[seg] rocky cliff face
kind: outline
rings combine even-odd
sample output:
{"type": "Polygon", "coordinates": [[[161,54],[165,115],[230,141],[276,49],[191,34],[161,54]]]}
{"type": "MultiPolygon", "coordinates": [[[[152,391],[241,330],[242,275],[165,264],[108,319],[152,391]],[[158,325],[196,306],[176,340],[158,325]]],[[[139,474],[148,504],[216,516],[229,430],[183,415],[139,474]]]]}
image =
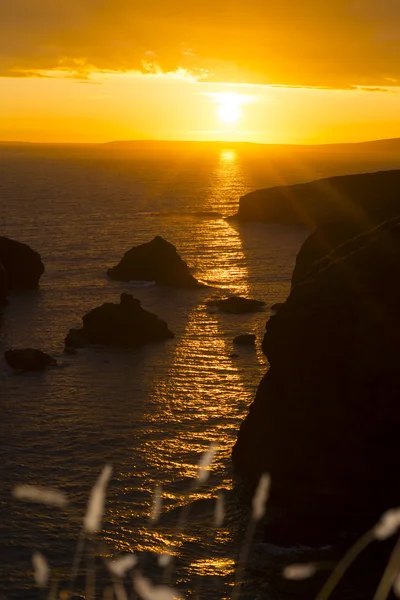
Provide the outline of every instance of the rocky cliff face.
{"type": "Polygon", "coordinates": [[[333,177],[289,186],[280,186],[251,192],[240,199],[237,218],[241,220],[249,220],[290,225],[302,225],[312,230],[325,221],[332,219],[349,222],[364,222],[364,229],[368,229],[374,224],[399,213],[400,205],[400,170],[333,177]]]}
{"type": "Polygon", "coordinates": [[[356,236],[370,229],[373,221],[370,218],[368,221],[364,220],[355,220],[351,221],[335,220],[328,221],[318,226],[315,231],[308,236],[302,245],[296,258],[295,266],[292,277],[292,287],[305,278],[313,267],[315,262],[325,257],[336,248],[343,243],[356,236]]]}
{"type": "Polygon", "coordinates": [[[396,217],[343,243],[308,269],[308,274],[292,290],[287,300],[267,323],[263,349],[270,362],[269,370],[261,382],[249,413],[242,425],[233,452],[235,467],[250,485],[255,485],[262,472],[271,472],[272,479],[270,540],[322,543],[339,538],[342,532],[358,532],[370,527],[387,508],[400,505],[400,481],[396,475],[400,468],[400,371],[398,363],[400,336],[400,217],[396,217]]]}

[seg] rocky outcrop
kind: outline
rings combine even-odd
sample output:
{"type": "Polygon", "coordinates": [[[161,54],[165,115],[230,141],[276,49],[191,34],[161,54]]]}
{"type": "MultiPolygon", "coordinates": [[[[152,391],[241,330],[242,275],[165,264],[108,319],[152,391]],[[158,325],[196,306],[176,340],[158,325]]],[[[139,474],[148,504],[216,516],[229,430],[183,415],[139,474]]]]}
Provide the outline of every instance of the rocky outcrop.
{"type": "Polygon", "coordinates": [[[195,288],[203,285],[192,276],[186,263],[179,255],[173,245],[158,235],[152,241],[132,248],[124,255],[119,264],[107,270],[107,274],[111,279],[121,281],[154,281],[159,284],[181,288],[195,288]]]}
{"type": "Polygon", "coordinates": [[[7,286],[8,290],[26,290],[38,288],[41,275],[44,273],[44,267],[40,255],[26,244],[4,237],[0,237],[0,261],[7,275],[7,286]]]}
{"type": "Polygon", "coordinates": [[[268,321],[262,346],[271,366],[262,380],[248,415],[242,425],[232,454],[236,469],[253,487],[265,470],[272,475],[272,489],[269,507],[272,521],[267,531],[268,539],[282,542],[325,543],[338,537],[343,531],[359,533],[370,527],[387,508],[400,505],[400,482],[394,474],[400,470],[400,444],[398,435],[400,424],[400,370],[398,366],[398,351],[400,340],[400,217],[396,217],[343,243],[324,258],[316,262],[302,281],[293,288],[287,300],[268,321]]]}
{"type": "Polygon", "coordinates": [[[175,337],[173,333],[168,329],[166,322],[160,319],[154,314],[143,309],[139,301],[129,294],[123,293],[120,300],[120,304],[106,303],[92,310],[83,317],[83,327],[79,329],[71,329],[65,340],[65,347],[70,348],[78,348],[93,344],[121,347],[136,347],[145,343],[159,341],[175,337]]]}
{"type": "Polygon", "coordinates": [[[256,337],[254,334],[242,334],[237,336],[233,339],[233,343],[237,345],[253,346],[255,345],[256,337]]]}
{"type": "Polygon", "coordinates": [[[240,296],[232,296],[225,299],[213,299],[208,301],[207,304],[209,306],[216,307],[222,312],[232,314],[242,314],[256,312],[260,311],[266,304],[265,302],[252,299],[245,298],[240,296]]]}
{"type": "Polygon", "coordinates": [[[294,185],[280,186],[254,191],[240,198],[238,211],[236,218],[246,221],[258,221],[288,225],[302,225],[312,230],[327,220],[339,220],[343,222],[362,222],[364,231],[378,223],[399,213],[400,209],[400,170],[371,173],[333,177],[294,185]]]}
{"type": "Polygon", "coordinates": [[[33,349],[30,348],[26,349],[12,349],[8,350],[3,354],[8,364],[14,369],[22,371],[29,371],[42,370],[48,367],[57,365],[57,361],[49,355],[38,349],[33,349]]]}

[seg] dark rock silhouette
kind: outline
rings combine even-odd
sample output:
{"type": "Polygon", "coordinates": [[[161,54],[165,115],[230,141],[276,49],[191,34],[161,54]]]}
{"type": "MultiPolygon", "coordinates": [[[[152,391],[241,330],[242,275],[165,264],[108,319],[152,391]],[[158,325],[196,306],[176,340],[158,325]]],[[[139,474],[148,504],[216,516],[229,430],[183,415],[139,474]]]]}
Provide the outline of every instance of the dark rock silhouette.
{"type": "Polygon", "coordinates": [[[48,367],[57,365],[57,362],[54,358],[38,349],[33,349],[29,348],[27,349],[13,349],[7,350],[4,354],[6,360],[11,367],[17,370],[27,371],[42,370],[48,367]]]}
{"type": "Polygon", "coordinates": [[[362,230],[367,230],[378,223],[399,213],[400,209],[400,170],[332,177],[295,185],[280,186],[254,191],[240,198],[237,218],[241,220],[260,221],[288,225],[300,225],[313,229],[327,220],[353,221],[363,223],[362,230]]]}
{"type": "Polygon", "coordinates": [[[306,278],[293,288],[285,304],[268,321],[262,347],[271,367],[262,380],[248,415],[242,424],[233,453],[236,469],[254,487],[263,472],[269,472],[273,480],[269,507],[272,521],[268,529],[268,539],[288,543],[326,543],[339,537],[343,531],[358,534],[368,529],[384,511],[400,503],[400,481],[394,474],[400,470],[400,444],[398,435],[400,424],[400,371],[398,361],[400,338],[400,217],[396,217],[343,243],[311,267],[306,278]]]}
{"type": "Polygon", "coordinates": [[[174,337],[173,333],[169,330],[167,324],[154,314],[143,309],[139,301],[129,294],[123,293],[120,299],[120,304],[106,303],[88,312],[83,318],[83,327],[79,329],[71,329],[65,340],[65,347],[70,348],[80,348],[92,344],[121,347],[135,347],[145,343],[159,341],[174,337]]]}
{"type": "Polygon", "coordinates": [[[39,280],[44,271],[44,267],[40,255],[26,244],[4,237],[0,237],[0,261],[4,268],[7,274],[7,284],[8,290],[23,290],[36,289],[39,285],[39,280]]]}
{"type": "Polygon", "coordinates": [[[248,299],[240,296],[232,296],[226,299],[213,299],[208,301],[207,304],[209,306],[214,306],[218,308],[221,312],[232,314],[241,314],[255,312],[259,311],[265,306],[265,302],[252,299],[248,299]]]}
{"type": "Polygon", "coordinates": [[[284,303],[279,302],[274,304],[270,306],[271,311],[275,313],[276,312],[283,306],[284,306],[284,303]]]}
{"type": "Polygon", "coordinates": [[[187,265],[178,254],[175,247],[170,243],[157,235],[152,241],[132,248],[125,253],[119,264],[107,270],[107,274],[111,279],[121,281],[154,281],[160,284],[173,287],[194,288],[202,286],[191,274],[187,265]]]}
{"type": "Polygon", "coordinates": [[[348,222],[338,221],[335,220],[324,223],[317,227],[315,231],[309,235],[303,243],[296,258],[296,262],[292,277],[292,287],[304,278],[313,267],[314,263],[326,256],[341,244],[361,233],[365,230],[365,223],[353,221],[348,222]]]}
{"type": "MultiPolygon", "coordinates": [[[[77,355],[77,351],[74,347],[68,346],[67,345],[64,349],[64,353],[72,355],[77,355]]],[[[79,344],[79,336],[76,337],[78,338],[76,338],[79,344]]],[[[75,330],[70,330],[73,331],[77,331],[75,330]]],[[[73,335],[72,333],[72,337],[73,339],[73,335]]]]}
{"type": "Polygon", "coordinates": [[[233,339],[233,343],[239,345],[243,345],[252,346],[254,345],[256,340],[256,336],[253,334],[242,334],[237,336],[233,339]]]}

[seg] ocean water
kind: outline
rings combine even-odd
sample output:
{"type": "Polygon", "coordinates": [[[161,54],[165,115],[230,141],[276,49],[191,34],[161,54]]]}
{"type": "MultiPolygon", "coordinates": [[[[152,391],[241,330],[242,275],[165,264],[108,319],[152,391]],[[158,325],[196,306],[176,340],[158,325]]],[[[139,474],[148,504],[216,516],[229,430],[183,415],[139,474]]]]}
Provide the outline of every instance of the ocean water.
{"type": "MultiPolygon", "coordinates": [[[[257,147],[193,145],[185,149],[156,146],[127,149],[108,147],[0,147],[0,233],[27,243],[40,252],[46,268],[38,291],[11,294],[8,305],[1,310],[0,341],[0,590],[5,597],[18,599],[36,597],[32,582],[31,554],[36,550],[43,552],[59,580],[67,579],[90,489],[105,463],[114,465],[102,531],[97,542],[103,557],[120,552],[139,552],[142,569],[156,581],[161,575],[155,556],[166,551],[176,556],[172,580],[185,596],[216,600],[231,597],[235,566],[248,516],[240,491],[232,488],[231,448],[268,362],[259,348],[271,305],[286,298],[296,254],[308,232],[303,229],[253,223],[239,224],[225,218],[236,212],[240,195],[255,189],[286,182],[293,183],[330,175],[400,167],[400,158],[385,154],[306,152],[271,152],[257,147]],[[117,301],[121,292],[129,292],[141,300],[143,307],[165,319],[176,338],[128,352],[96,348],[80,350],[76,356],[63,354],[63,338],[88,310],[107,301],[117,301]],[[209,286],[195,291],[172,290],[154,285],[111,282],[104,273],[131,247],[161,235],[176,246],[197,277],[209,286]],[[68,513],[12,499],[11,489],[20,482],[61,488],[72,498],[68,513]],[[58,366],[41,373],[15,374],[1,356],[10,347],[39,347],[56,357],[58,366]],[[260,313],[236,316],[211,311],[205,304],[211,297],[238,294],[266,301],[266,309],[260,313]],[[194,487],[197,461],[213,440],[219,445],[207,484],[194,487]],[[150,528],[148,520],[155,485],[162,485],[164,508],[160,525],[150,528]],[[212,526],[215,496],[223,489],[226,501],[226,520],[216,532],[212,526]],[[233,348],[232,338],[241,333],[257,334],[256,349],[233,348]],[[191,505],[184,531],[175,530],[182,507],[191,505]]],[[[277,598],[267,590],[270,571],[276,567],[277,554],[262,539],[261,531],[251,550],[241,598],[277,598]]]]}

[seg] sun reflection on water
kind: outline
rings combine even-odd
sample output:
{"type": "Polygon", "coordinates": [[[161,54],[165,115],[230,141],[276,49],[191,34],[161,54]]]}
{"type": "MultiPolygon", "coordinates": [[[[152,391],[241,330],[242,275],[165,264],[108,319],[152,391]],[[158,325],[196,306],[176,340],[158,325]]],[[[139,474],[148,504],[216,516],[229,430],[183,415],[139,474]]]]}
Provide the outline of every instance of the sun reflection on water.
{"type": "Polygon", "coordinates": [[[228,150],[222,150],[220,155],[221,161],[232,162],[236,161],[237,159],[237,155],[235,151],[231,149],[226,149],[228,150]]]}
{"type": "Polygon", "coordinates": [[[234,561],[230,559],[225,559],[217,558],[211,559],[205,558],[203,559],[198,559],[192,562],[190,566],[193,573],[204,576],[209,575],[216,575],[221,576],[221,574],[227,575],[228,574],[233,574],[235,565],[234,561]]]}
{"type": "MultiPolygon", "coordinates": [[[[250,296],[248,260],[243,250],[243,242],[238,230],[223,218],[190,222],[192,241],[186,246],[187,254],[196,268],[196,276],[209,284],[189,310],[182,329],[171,346],[166,368],[155,377],[148,403],[148,409],[142,420],[140,446],[135,445],[135,462],[140,465],[141,479],[133,489],[126,488],[126,495],[141,493],[141,524],[137,525],[139,514],[112,514],[116,523],[124,521],[125,532],[121,537],[130,538],[131,551],[174,554],[179,565],[179,579],[185,584],[201,577],[217,577],[222,587],[231,585],[237,550],[232,526],[223,526],[216,531],[213,524],[216,497],[220,490],[229,495],[232,485],[230,456],[240,423],[246,413],[254,392],[253,382],[258,380],[264,367],[255,351],[248,360],[249,371],[238,361],[231,341],[241,326],[253,332],[259,319],[264,322],[265,316],[232,316],[213,312],[205,302],[212,297],[236,294],[250,296]],[[210,479],[202,486],[196,485],[199,458],[212,442],[218,442],[218,452],[210,470],[210,479]],[[147,526],[151,506],[153,489],[156,484],[163,487],[163,511],[160,523],[155,527],[147,526]],[[181,511],[188,507],[189,516],[184,527],[177,531],[181,511]]],[[[226,149],[221,152],[217,165],[211,173],[206,208],[224,215],[235,213],[237,197],[249,190],[234,150],[226,149]]]]}

